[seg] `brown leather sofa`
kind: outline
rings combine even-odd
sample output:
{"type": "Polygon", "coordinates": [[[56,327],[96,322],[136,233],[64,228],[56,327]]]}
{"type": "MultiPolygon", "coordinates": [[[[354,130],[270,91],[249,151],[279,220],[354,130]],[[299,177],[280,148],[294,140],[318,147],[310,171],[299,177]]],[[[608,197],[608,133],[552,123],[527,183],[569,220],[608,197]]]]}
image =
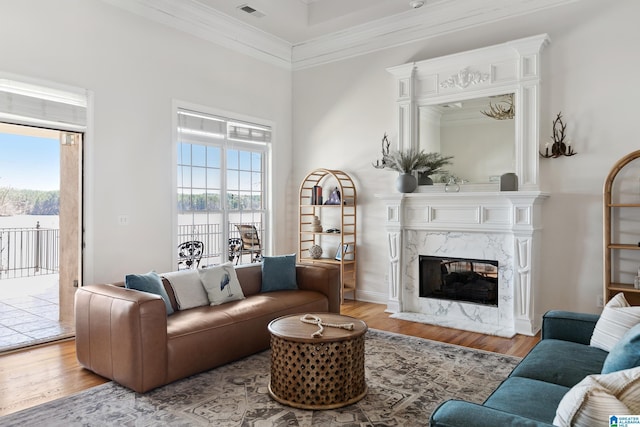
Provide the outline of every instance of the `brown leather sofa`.
{"type": "MultiPolygon", "coordinates": [[[[296,271],[298,290],[292,290],[261,293],[261,264],[236,267],[237,275],[246,298],[220,305],[199,307],[176,312],[168,317],[164,303],[160,296],[124,288],[123,283],[84,286],[77,290],[75,298],[76,347],[78,360],[82,366],[133,390],[142,393],[185,377],[216,367],[269,348],[271,339],[266,326],[273,319],[288,314],[316,312],[340,312],[340,287],[339,270],[331,266],[297,265],[296,271]]],[[[169,292],[170,299],[176,308],[175,297],[169,292]]]]}

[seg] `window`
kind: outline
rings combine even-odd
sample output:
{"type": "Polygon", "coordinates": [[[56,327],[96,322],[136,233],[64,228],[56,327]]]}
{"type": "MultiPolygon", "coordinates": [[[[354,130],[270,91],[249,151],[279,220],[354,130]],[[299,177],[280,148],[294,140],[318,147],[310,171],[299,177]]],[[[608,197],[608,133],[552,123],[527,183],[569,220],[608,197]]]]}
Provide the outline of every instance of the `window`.
{"type": "Polygon", "coordinates": [[[202,256],[199,265],[217,264],[230,260],[239,263],[257,261],[261,259],[266,228],[266,157],[271,137],[271,128],[263,126],[178,108],[177,178],[178,244],[193,241],[202,242],[202,256]],[[247,232],[254,231],[253,236],[249,240],[247,232]]]}

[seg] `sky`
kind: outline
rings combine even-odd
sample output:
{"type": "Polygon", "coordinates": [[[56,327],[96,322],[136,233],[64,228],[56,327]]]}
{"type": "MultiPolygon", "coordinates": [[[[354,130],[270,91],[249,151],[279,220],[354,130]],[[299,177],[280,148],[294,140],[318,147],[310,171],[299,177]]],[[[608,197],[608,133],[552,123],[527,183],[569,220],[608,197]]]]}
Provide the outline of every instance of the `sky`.
{"type": "Polygon", "coordinates": [[[0,187],[10,187],[14,189],[50,190],[59,190],[60,172],[60,156],[58,139],[52,139],[4,133],[0,133],[0,187]]]}

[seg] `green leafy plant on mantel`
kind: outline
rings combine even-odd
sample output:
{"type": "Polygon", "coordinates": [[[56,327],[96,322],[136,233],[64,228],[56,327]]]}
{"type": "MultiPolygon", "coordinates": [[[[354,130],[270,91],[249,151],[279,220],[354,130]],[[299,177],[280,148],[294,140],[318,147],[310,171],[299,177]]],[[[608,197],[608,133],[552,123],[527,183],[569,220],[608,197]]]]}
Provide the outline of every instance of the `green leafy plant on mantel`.
{"type": "Polygon", "coordinates": [[[436,174],[443,171],[443,167],[451,163],[452,156],[443,156],[439,153],[426,153],[421,150],[410,149],[402,151],[391,150],[384,160],[386,164],[386,169],[393,170],[402,173],[408,173],[419,172],[428,175],[436,174]]]}
{"type": "Polygon", "coordinates": [[[382,142],[382,159],[373,164],[374,168],[393,170],[402,173],[408,173],[419,172],[427,176],[432,174],[444,172],[442,168],[451,163],[452,156],[443,156],[439,153],[425,153],[421,150],[413,149],[403,150],[405,151],[390,150],[390,143],[385,132],[382,142]]]}

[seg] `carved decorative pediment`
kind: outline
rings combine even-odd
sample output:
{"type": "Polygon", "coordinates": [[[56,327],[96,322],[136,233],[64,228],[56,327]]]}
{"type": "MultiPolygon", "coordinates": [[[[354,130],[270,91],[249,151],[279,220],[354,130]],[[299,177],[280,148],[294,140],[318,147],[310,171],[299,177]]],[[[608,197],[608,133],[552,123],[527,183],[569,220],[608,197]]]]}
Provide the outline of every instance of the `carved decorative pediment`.
{"type": "Polygon", "coordinates": [[[482,73],[479,71],[472,71],[470,67],[466,67],[458,72],[457,74],[453,74],[450,78],[440,83],[441,88],[446,88],[457,87],[461,89],[464,89],[471,85],[481,83],[489,79],[490,75],[486,73],[482,73]]]}

